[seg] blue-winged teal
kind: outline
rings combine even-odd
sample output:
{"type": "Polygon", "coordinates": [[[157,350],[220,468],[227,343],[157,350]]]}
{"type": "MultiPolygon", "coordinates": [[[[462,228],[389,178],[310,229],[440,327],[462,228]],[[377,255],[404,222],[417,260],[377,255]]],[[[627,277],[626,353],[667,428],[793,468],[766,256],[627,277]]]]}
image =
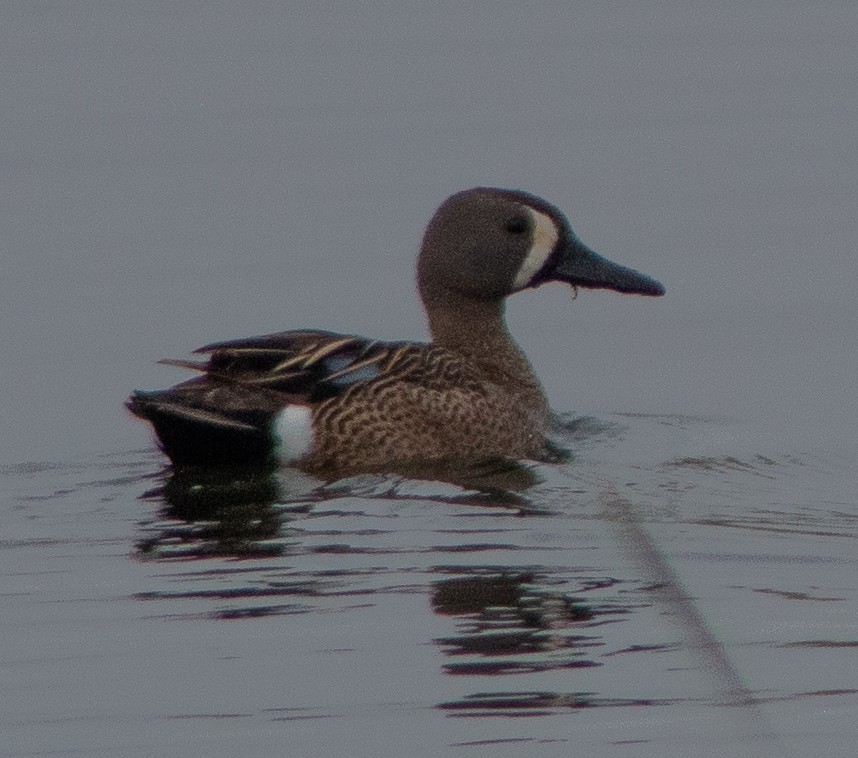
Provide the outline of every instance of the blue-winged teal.
{"type": "Polygon", "coordinates": [[[229,465],[286,462],[311,472],[345,473],[441,459],[538,458],[545,452],[544,430],[548,415],[547,401],[529,363],[508,332],[504,318],[504,299],[515,292],[557,280],[575,287],[600,288],[652,296],[665,293],[660,282],[608,261],[587,248],[575,235],[561,211],[545,201],[526,192],[477,187],[454,195],[441,205],[426,229],[417,264],[417,284],[429,321],[432,343],[387,343],[318,331],[290,331],[210,345],[195,351],[208,357],[203,362],[164,361],[199,371],[202,375],[163,391],[133,393],[127,405],[134,414],[153,423],[163,449],[174,464],[229,465]]]}

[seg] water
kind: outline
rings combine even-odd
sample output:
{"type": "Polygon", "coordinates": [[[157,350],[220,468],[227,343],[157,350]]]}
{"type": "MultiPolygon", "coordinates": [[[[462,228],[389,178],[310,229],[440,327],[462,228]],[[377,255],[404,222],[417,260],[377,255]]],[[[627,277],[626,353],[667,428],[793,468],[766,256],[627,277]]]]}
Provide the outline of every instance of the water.
{"type": "Polygon", "coordinates": [[[6,613],[4,755],[272,754],[561,755],[583,748],[600,755],[698,755],[848,755],[856,738],[854,668],[842,663],[855,649],[855,476],[847,461],[742,443],[742,427],[701,417],[616,415],[567,418],[557,438],[575,451],[571,462],[534,466],[537,485],[504,493],[496,476],[486,489],[393,476],[363,476],[326,484],[286,471],[270,476],[175,477],[148,451],[117,453],[65,464],[16,466],[4,470],[4,538],[0,547],[6,613]]]}
{"type": "Polygon", "coordinates": [[[0,562],[2,619],[0,755],[490,756],[849,756],[856,752],[856,493],[858,215],[855,3],[581,3],[407,4],[119,3],[0,3],[2,274],[0,278],[0,562]],[[414,258],[423,226],[444,196],[479,183],[528,189],[563,207],[580,237],[600,253],[663,280],[668,295],[655,301],[547,287],[511,300],[508,320],[564,420],[555,434],[571,459],[514,469],[449,472],[445,481],[402,474],[321,483],[284,470],[271,477],[175,477],[121,404],[132,389],[162,387],[185,377],[154,362],[210,342],[290,328],[319,328],[389,339],[425,339],[424,321],[412,287],[414,258]]]}

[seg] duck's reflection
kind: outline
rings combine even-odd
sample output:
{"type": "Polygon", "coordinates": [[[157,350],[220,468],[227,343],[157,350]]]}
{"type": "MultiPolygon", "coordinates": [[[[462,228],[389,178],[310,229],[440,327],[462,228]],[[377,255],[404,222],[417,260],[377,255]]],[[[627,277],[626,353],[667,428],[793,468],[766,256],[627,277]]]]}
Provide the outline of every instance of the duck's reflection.
{"type": "Polygon", "coordinates": [[[433,485],[453,485],[445,491],[431,493],[431,499],[450,504],[509,509],[522,515],[534,510],[525,492],[539,480],[531,467],[514,461],[492,459],[475,462],[449,461],[398,466],[395,472],[361,475],[326,482],[304,476],[292,470],[246,467],[231,469],[199,467],[184,467],[165,470],[161,485],[146,492],[143,497],[159,503],[161,520],[145,525],[146,536],[137,543],[141,554],[156,557],[208,558],[213,556],[258,557],[282,555],[285,545],[276,541],[283,536],[284,527],[296,514],[307,513],[315,504],[345,497],[405,500],[425,500],[433,485]]]}
{"type": "MultiPolygon", "coordinates": [[[[159,616],[179,618],[240,619],[301,613],[322,617],[374,607],[379,595],[429,593],[429,610],[446,619],[450,633],[433,640],[444,655],[443,672],[459,679],[492,677],[500,686],[498,693],[476,688],[458,700],[437,705],[452,715],[536,714],[557,709],[644,703],[613,702],[586,691],[544,692],[510,688],[513,677],[569,670],[570,681],[579,681],[577,671],[605,665],[604,625],[623,619],[634,610],[634,602],[623,602],[624,582],[570,565],[544,565],[545,554],[566,554],[566,547],[546,539],[534,546],[526,519],[538,519],[540,531],[563,533],[565,516],[533,506],[528,488],[534,472],[502,462],[486,462],[479,468],[468,466],[430,482],[399,474],[367,475],[331,482],[292,480],[276,470],[237,471],[186,469],[168,473],[161,486],[146,495],[159,504],[156,516],[142,526],[141,556],[171,565],[157,589],[139,594],[159,616]],[[444,564],[455,553],[455,565],[444,564]]],[[[378,617],[380,631],[387,620],[378,617]]]]}
{"type": "MultiPolygon", "coordinates": [[[[590,668],[604,665],[605,645],[600,626],[618,620],[630,612],[631,607],[585,599],[582,595],[557,589],[558,578],[546,566],[517,571],[501,568],[455,567],[446,570],[460,575],[434,583],[432,603],[436,613],[458,619],[459,634],[436,639],[436,643],[449,658],[443,669],[454,676],[500,677],[499,682],[510,683],[509,675],[542,673],[551,671],[590,668]]],[[[655,705],[662,703],[649,699],[606,698],[586,690],[557,692],[504,689],[500,691],[469,694],[457,700],[441,703],[437,706],[452,716],[539,716],[565,710],[597,707],[655,705]]],[[[578,585],[582,592],[611,585],[616,580],[593,581],[592,577],[578,585]]]]}
{"type": "Polygon", "coordinates": [[[144,497],[160,503],[160,520],[147,525],[145,537],[137,543],[141,554],[159,557],[208,558],[213,556],[260,557],[281,555],[284,546],[272,541],[280,536],[283,516],[273,507],[282,497],[281,485],[270,470],[258,469],[223,470],[187,467],[168,472],[162,485],[147,492],[144,497]]]}
{"type": "Polygon", "coordinates": [[[484,567],[476,570],[469,569],[467,574],[435,583],[432,601],[435,613],[459,618],[459,634],[435,640],[452,660],[444,667],[450,674],[503,674],[541,671],[559,668],[580,668],[601,665],[593,658],[601,645],[598,636],[586,631],[587,622],[617,610],[596,608],[579,598],[551,589],[549,578],[534,571],[492,570],[484,567]]]}

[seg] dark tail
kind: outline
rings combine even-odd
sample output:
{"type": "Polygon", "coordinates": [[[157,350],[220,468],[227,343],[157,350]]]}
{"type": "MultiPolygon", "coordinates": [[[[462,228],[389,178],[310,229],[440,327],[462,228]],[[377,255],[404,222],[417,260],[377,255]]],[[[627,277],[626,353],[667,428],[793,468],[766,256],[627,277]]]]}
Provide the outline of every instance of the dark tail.
{"type": "Polygon", "coordinates": [[[269,431],[271,414],[260,412],[244,412],[239,419],[188,404],[183,396],[175,394],[170,390],[152,392],[134,391],[125,404],[132,414],[151,423],[157,435],[161,448],[175,466],[266,466],[273,463],[273,445],[269,431]]]}

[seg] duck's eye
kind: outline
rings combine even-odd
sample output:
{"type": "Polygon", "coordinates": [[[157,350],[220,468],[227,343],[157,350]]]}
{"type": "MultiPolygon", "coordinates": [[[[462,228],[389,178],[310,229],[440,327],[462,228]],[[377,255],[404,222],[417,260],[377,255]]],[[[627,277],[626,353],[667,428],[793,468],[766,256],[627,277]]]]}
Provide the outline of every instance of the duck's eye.
{"type": "Polygon", "coordinates": [[[508,219],[505,224],[505,229],[512,234],[522,234],[528,230],[528,224],[527,219],[523,216],[515,216],[508,219]]]}

